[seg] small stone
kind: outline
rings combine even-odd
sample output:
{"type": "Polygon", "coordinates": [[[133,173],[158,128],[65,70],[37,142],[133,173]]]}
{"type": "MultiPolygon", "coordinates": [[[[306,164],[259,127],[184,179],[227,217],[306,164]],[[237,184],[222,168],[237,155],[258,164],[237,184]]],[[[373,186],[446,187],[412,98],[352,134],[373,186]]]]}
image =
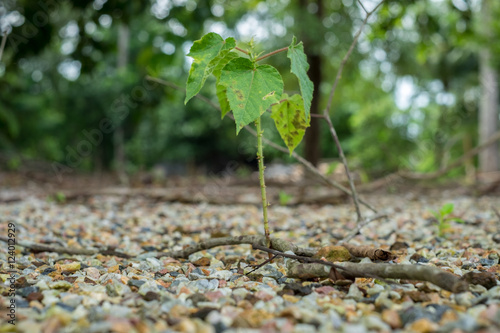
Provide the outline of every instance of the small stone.
{"type": "Polygon", "coordinates": [[[143,280],[129,279],[131,280],[128,280],[127,284],[132,287],[132,286],[135,287],[139,288],[147,281],[143,280]]]}
{"type": "Polygon", "coordinates": [[[382,320],[388,324],[392,329],[397,329],[402,327],[402,325],[400,317],[396,310],[386,309],[382,311],[382,320]]]}
{"type": "Polygon", "coordinates": [[[71,262],[73,263],[59,265],[57,264],[56,263],[55,268],[65,273],[73,273],[81,269],[81,263],[79,262],[71,262]]]}
{"type": "Polygon", "coordinates": [[[300,299],[297,297],[290,295],[285,294],[285,295],[282,296],[282,297],[284,300],[294,304],[298,302],[300,299]]]}
{"type": "Polygon", "coordinates": [[[261,290],[259,291],[258,291],[253,295],[257,298],[264,301],[269,301],[273,299],[274,297],[274,296],[265,291],[261,290]]]}
{"type": "Polygon", "coordinates": [[[107,294],[111,297],[122,296],[127,293],[128,293],[132,292],[129,286],[118,281],[113,279],[111,283],[106,284],[106,290],[107,294]]]}
{"type": "Polygon", "coordinates": [[[39,288],[35,286],[29,286],[31,287],[26,287],[18,289],[16,292],[16,294],[20,295],[22,297],[27,297],[29,294],[40,291],[39,290],[39,288]]]}
{"type": "Polygon", "coordinates": [[[156,282],[152,281],[147,281],[139,288],[138,292],[141,296],[145,296],[150,291],[158,293],[159,292],[159,288],[156,282]]]}
{"type": "Polygon", "coordinates": [[[209,266],[210,264],[210,259],[206,257],[203,257],[199,259],[192,262],[193,265],[198,266],[209,266]]]}
{"type": "Polygon", "coordinates": [[[486,266],[492,266],[496,264],[497,264],[498,260],[491,259],[481,258],[479,262],[481,265],[486,266]]]}
{"type": "Polygon", "coordinates": [[[391,329],[389,325],[384,322],[381,318],[375,315],[368,315],[363,318],[363,322],[368,329],[372,329],[380,331],[390,331],[391,329]]]}
{"type": "Polygon", "coordinates": [[[405,242],[397,241],[395,243],[391,245],[390,250],[391,251],[401,251],[405,250],[409,248],[409,244],[405,242]]]}
{"type": "Polygon", "coordinates": [[[476,297],[470,292],[461,292],[463,293],[455,294],[455,300],[458,305],[462,305],[463,306],[468,307],[472,306],[473,302],[476,297]]]}
{"type": "Polygon", "coordinates": [[[435,323],[426,318],[422,318],[415,321],[409,326],[409,330],[414,332],[421,333],[427,333],[434,332],[439,328],[438,324],[435,323]]]}
{"type": "Polygon", "coordinates": [[[351,284],[351,285],[349,288],[349,290],[346,296],[346,298],[350,298],[354,300],[359,301],[363,299],[364,297],[364,295],[355,284],[351,284]]]}
{"type": "Polygon", "coordinates": [[[74,286],[70,283],[66,281],[62,280],[58,281],[56,281],[49,284],[49,287],[52,289],[59,289],[68,290],[74,286]]]}
{"type": "Polygon", "coordinates": [[[329,295],[337,292],[338,291],[334,288],[330,286],[322,286],[324,287],[316,288],[315,287],[315,292],[322,295],[329,295]]]}
{"type": "Polygon", "coordinates": [[[120,266],[117,264],[118,265],[114,265],[108,268],[107,272],[110,273],[117,273],[118,271],[118,274],[120,270],[120,266]]]}
{"type": "Polygon", "coordinates": [[[35,301],[39,301],[39,302],[43,300],[43,294],[40,292],[32,292],[34,293],[30,293],[26,298],[28,302],[35,301]]]}
{"type": "Polygon", "coordinates": [[[100,276],[100,273],[98,269],[94,267],[89,267],[83,270],[85,271],[87,276],[93,280],[98,280],[100,276]]]}
{"type": "Polygon", "coordinates": [[[500,233],[497,233],[493,235],[492,238],[495,243],[500,243],[500,233]]]}
{"type": "Polygon", "coordinates": [[[148,291],[143,297],[144,300],[148,301],[159,300],[160,298],[160,294],[152,291],[148,291]]]}

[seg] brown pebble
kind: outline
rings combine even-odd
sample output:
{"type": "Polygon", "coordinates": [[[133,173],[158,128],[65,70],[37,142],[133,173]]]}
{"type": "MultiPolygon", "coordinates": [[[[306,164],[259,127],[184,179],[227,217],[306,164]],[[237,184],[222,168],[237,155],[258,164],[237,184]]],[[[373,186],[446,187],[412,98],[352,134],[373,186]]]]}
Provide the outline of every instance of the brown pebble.
{"type": "Polygon", "coordinates": [[[462,278],[464,280],[471,284],[481,285],[487,289],[490,289],[497,285],[496,280],[495,274],[488,272],[470,272],[465,274],[462,278]]]}
{"type": "Polygon", "coordinates": [[[26,298],[28,302],[35,301],[42,301],[44,297],[42,293],[40,292],[31,292],[26,298]]]}
{"type": "Polygon", "coordinates": [[[191,263],[194,265],[197,266],[209,266],[210,264],[210,259],[206,257],[203,257],[191,263]]]}

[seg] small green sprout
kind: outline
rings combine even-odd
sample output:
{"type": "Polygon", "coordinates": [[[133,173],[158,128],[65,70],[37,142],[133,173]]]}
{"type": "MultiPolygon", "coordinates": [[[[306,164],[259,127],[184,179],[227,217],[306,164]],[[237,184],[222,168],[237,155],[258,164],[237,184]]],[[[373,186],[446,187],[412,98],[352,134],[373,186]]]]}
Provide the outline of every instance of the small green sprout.
{"type": "Polygon", "coordinates": [[[465,221],[459,218],[452,216],[451,215],[454,209],[454,205],[451,203],[447,203],[442,206],[439,212],[431,211],[438,223],[439,237],[443,237],[445,233],[451,226],[450,222],[454,221],[460,223],[465,223],[465,221]]]}
{"type": "Polygon", "coordinates": [[[281,206],[286,206],[288,203],[293,197],[292,195],[288,194],[282,190],[279,193],[279,201],[281,206]]]}

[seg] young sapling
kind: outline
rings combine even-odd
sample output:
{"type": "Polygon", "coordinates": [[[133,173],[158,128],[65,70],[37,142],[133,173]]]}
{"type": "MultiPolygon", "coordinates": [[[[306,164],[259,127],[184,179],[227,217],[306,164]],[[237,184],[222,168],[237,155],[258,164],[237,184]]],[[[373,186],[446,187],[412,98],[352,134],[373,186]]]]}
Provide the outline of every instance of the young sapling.
{"type": "Polygon", "coordinates": [[[216,92],[220,105],[222,118],[231,111],[236,124],[236,135],[244,127],[251,123],[255,123],[257,134],[257,154],[262,201],[264,230],[267,241],[270,247],[270,236],[268,216],[268,205],[264,175],[264,160],[262,138],[264,132],[261,127],[261,117],[267,109],[271,108],[271,116],[283,140],[287,146],[291,154],[303,138],[306,129],[310,123],[310,109],[313,91],[313,84],[307,75],[308,65],[302,42],[297,43],[295,36],[291,44],[287,47],[276,50],[261,56],[255,54],[252,42],[248,50],[237,47],[235,39],[231,37],[224,40],[221,36],[215,33],[208,33],[199,40],[195,41],[188,54],[193,60],[186,86],[186,103],[199,92],[210,75],[214,75],[216,82],[216,92]],[[266,64],[261,65],[259,62],[269,57],[285,51],[291,63],[291,71],[298,79],[301,93],[290,96],[283,92],[284,84],[279,71],[273,66],[266,64]]]}

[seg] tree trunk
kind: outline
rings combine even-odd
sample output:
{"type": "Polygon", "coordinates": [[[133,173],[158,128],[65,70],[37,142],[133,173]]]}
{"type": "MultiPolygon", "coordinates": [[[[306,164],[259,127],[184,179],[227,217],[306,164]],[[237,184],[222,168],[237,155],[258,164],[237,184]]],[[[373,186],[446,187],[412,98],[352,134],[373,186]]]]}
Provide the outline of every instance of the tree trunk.
{"type": "MultiPolygon", "coordinates": [[[[123,120],[116,128],[113,134],[114,152],[114,159],[115,169],[120,182],[123,185],[129,185],[129,179],[126,170],[125,138],[124,137],[123,120]]],[[[126,24],[122,23],[119,26],[118,30],[117,65],[117,69],[125,67],[128,62],[128,53],[130,37],[130,32],[129,28],[126,24]]]]}
{"type": "MultiPolygon", "coordinates": [[[[311,80],[314,86],[313,97],[310,110],[311,114],[322,114],[319,109],[320,87],[322,80],[321,70],[322,66],[322,61],[320,52],[320,48],[313,48],[306,33],[302,38],[304,42],[304,47],[310,66],[308,73],[311,80]],[[314,53],[310,51],[314,49],[318,50],[314,53]]],[[[306,130],[305,137],[305,150],[304,155],[305,159],[315,166],[317,166],[321,156],[320,135],[320,119],[313,116],[311,118],[310,127],[306,130]]],[[[317,10],[315,14],[318,20],[322,20],[323,12],[323,0],[316,0],[317,10]]],[[[305,13],[307,13],[309,1],[304,0],[300,0],[299,4],[301,9],[305,13]]]]}
{"type": "MultiPolygon", "coordinates": [[[[305,137],[305,158],[316,167],[321,156],[320,135],[320,123],[321,119],[316,117],[312,116],[310,121],[311,126],[306,130],[305,137]]],[[[319,101],[320,93],[319,93],[321,81],[321,55],[310,55],[309,60],[310,66],[309,75],[314,85],[313,97],[311,105],[311,114],[320,114],[319,105],[319,101]]]]}
{"type": "MultiPolygon", "coordinates": [[[[498,109],[499,103],[498,96],[499,92],[498,87],[498,76],[491,63],[491,52],[486,46],[480,51],[479,58],[481,92],[479,114],[479,144],[483,143],[498,130],[498,109]]],[[[479,154],[479,171],[482,173],[493,172],[499,170],[499,155],[498,144],[496,143],[491,145],[479,154]]],[[[483,27],[488,30],[484,32],[486,36],[491,35],[490,31],[492,22],[491,17],[491,10],[492,0],[484,0],[482,4],[481,13],[481,20],[483,20],[483,27]]]]}

